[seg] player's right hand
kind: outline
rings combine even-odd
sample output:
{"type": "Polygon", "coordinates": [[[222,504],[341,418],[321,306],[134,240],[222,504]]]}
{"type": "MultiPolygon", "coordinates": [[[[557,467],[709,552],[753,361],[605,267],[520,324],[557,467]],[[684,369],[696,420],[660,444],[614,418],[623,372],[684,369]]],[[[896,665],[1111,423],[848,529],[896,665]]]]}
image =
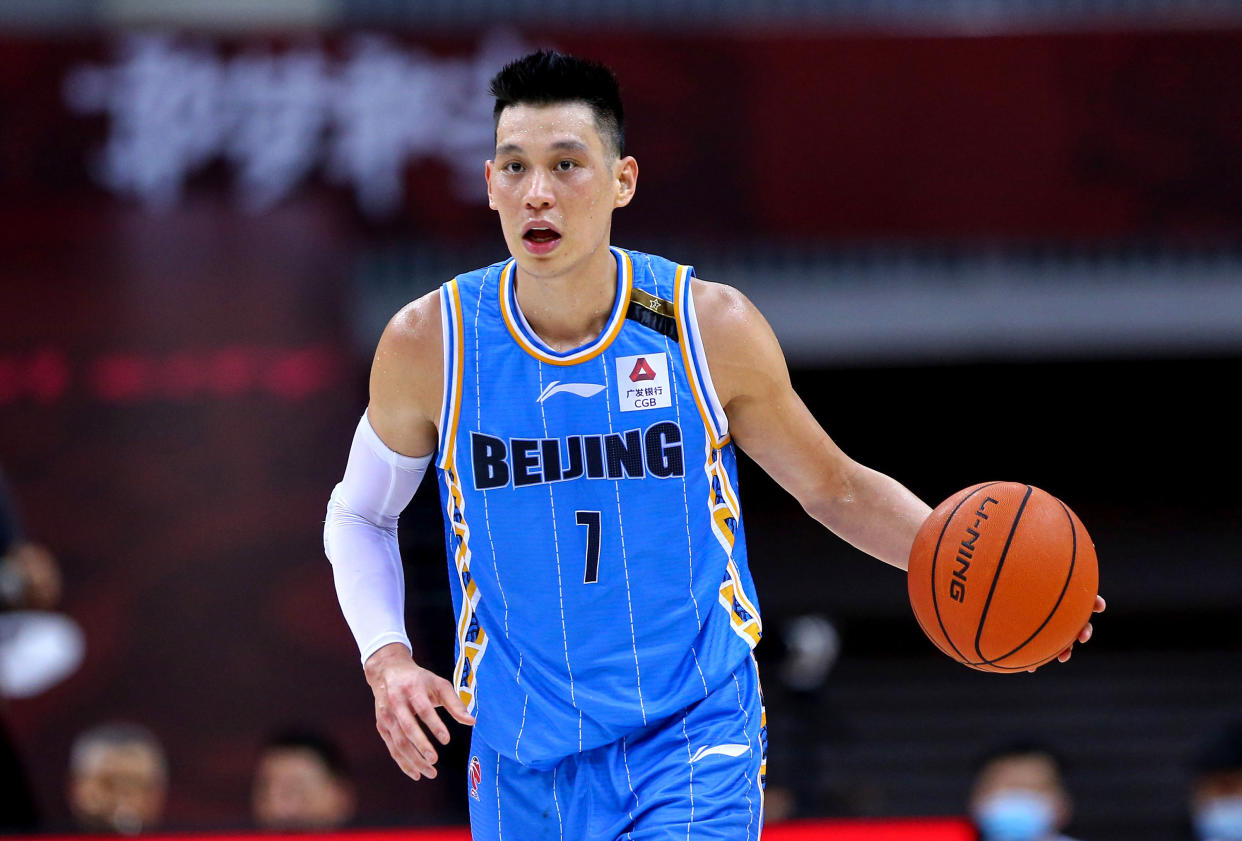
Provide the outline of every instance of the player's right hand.
{"type": "Polygon", "coordinates": [[[365,662],[364,671],[375,698],[376,726],[391,755],[403,772],[415,780],[436,777],[435,763],[439,756],[428,738],[428,732],[442,744],[449,743],[449,730],[435,708],[443,706],[454,719],[463,724],[474,725],[474,720],[448,681],[417,665],[404,645],[393,643],[378,650],[365,662]]]}

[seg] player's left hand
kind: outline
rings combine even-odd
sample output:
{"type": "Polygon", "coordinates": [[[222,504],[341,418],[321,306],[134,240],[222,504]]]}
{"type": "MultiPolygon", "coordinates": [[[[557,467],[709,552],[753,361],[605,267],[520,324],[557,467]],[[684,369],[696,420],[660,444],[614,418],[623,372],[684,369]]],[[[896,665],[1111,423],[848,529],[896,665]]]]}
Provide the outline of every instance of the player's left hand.
{"type": "MultiPolygon", "coordinates": [[[[1085,643],[1089,641],[1093,633],[1093,626],[1089,621],[1079,634],[1076,641],[1079,643],[1085,643]]],[[[1093,608],[1093,613],[1102,613],[1106,608],[1106,601],[1097,594],[1093,608]]],[[[1068,661],[1072,655],[1073,643],[1057,656],[1057,661],[1063,663],[1068,661]]],[[[1028,672],[1034,672],[1037,668],[1030,668],[1028,672]]]]}

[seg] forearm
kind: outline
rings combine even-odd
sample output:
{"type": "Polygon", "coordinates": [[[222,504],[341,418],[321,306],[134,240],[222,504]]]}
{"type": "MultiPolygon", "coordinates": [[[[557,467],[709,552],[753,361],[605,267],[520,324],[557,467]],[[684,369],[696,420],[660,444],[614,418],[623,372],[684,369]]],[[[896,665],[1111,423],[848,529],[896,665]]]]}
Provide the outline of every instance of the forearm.
{"type": "Polygon", "coordinates": [[[404,579],[395,524],[390,529],[380,526],[348,510],[334,491],[325,522],[325,551],[332,564],[334,584],[342,613],[356,641],[363,663],[384,646],[395,643],[411,648],[404,626],[404,579]]]}
{"type": "Polygon", "coordinates": [[[911,549],[918,530],[931,511],[930,507],[891,477],[856,463],[852,463],[803,505],[809,514],[834,533],[860,550],[899,569],[906,570],[911,549]]]}
{"type": "Polygon", "coordinates": [[[363,662],[383,646],[398,643],[410,649],[404,622],[404,578],[397,538],[398,517],[413,496],[431,460],[430,456],[413,459],[388,449],[363,416],[356,431],[344,477],[332,493],[325,520],[324,549],[332,563],[335,587],[342,612],[357,642],[363,662]]]}

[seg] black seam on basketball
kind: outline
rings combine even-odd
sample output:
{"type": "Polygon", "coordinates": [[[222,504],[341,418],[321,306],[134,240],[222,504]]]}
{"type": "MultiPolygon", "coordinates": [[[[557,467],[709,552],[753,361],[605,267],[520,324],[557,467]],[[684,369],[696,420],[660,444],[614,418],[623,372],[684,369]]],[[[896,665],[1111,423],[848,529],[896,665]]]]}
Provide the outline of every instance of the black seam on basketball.
{"type": "Polygon", "coordinates": [[[1055,614],[1064,598],[1073,574],[1076,561],[1076,529],[1067,507],[1061,501],[1057,500],[1067,516],[1071,532],[1072,546],[1071,556],[1068,570],[1063,587],[1056,601],[1045,619],[1029,637],[1008,653],[995,658],[996,661],[1003,660],[1013,655],[1032,641],[1043,629],[1055,614]]]}
{"type": "Polygon", "coordinates": [[[1054,654],[1047,657],[1042,660],[1035,660],[1023,665],[1014,666],[1000,665],[994,662],[982,661],[967,663],[965,665],[976,666],[985,666],[1000,671],[1012,672],[1025,671],[1035,667],[1052,661],[1058,655],[1054,654]]]}
{"type": "Polygon", "coordinates": [[[975,641],[975,651],[981,659],[980,663],[993,664],[981,651],[981,641],[982,633],[990,607],[991,602],[1018,524],[1022,516],[1027,503],[1032,493],[1032,486],[1027,485],[1025,494],[1014,517],[1006,542],[996,566],[989,591],[978,623],[975,641]]]}
{"type": "Polygon", "coordinates": [[[991,482],[979,486],[958,503],[946,519],[937,540],[933,555],[930,572],[933,609],[943,636],[959,660],[965,663],[968,659],[957,647],[945,626],[939,610],[935,573],[941,544],[945,533],[955,514],[967,501],[982,491],[988,488],[1003,483],[1001,482],[991,482]]]}

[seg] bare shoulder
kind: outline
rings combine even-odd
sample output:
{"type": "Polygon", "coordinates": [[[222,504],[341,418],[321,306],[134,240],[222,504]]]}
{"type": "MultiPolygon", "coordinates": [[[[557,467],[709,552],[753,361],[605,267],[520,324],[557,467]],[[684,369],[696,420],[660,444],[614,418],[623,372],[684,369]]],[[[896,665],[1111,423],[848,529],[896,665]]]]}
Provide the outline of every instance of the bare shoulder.
{"type": "Polygon", "coordinates": [[[705,280],[695,277],[691,282],[694,307],[701,331],[707,331],[741,327],[751,312],[758,313],[757,309],[741,291],[729,285],[705,280]]]}
{"type": "Polygon", "coordinates": [[[390,448],[405,455],[422,456],[434,449],[442,386],[442,332],[439,291],[432,291],[402,308],[390,320],[379,340],[371,370],[368,415],[375,430],[390,448]]]}
{"type": "Polygon", "coordinates": [[[726,409],[732,399],[788,384],[788,371],[776,336],[758,308],[740,290],[728,285],[695,278],[691,288],[695,313],[712,377],[719,398],[726,409]]]}
{"type": "Polygon", "coordinates": [[[377,350],[377,359],[391,357],[399,361],[424,361],[431,356],[439,358],[441,353],[441,332],[440,295],[437,289],[404,306],[390,319],[381,337],[377,350]]]}

